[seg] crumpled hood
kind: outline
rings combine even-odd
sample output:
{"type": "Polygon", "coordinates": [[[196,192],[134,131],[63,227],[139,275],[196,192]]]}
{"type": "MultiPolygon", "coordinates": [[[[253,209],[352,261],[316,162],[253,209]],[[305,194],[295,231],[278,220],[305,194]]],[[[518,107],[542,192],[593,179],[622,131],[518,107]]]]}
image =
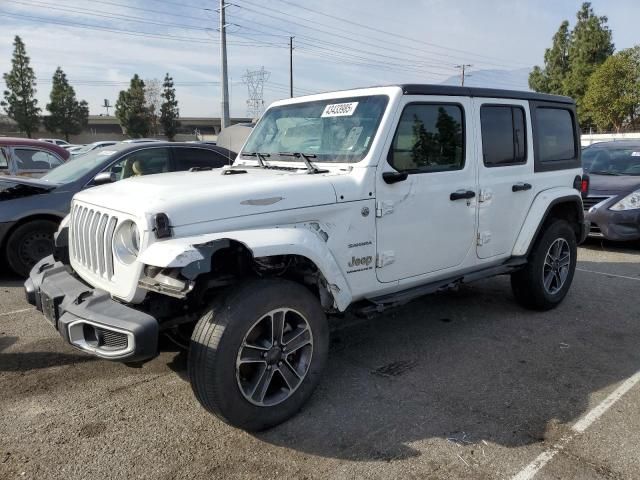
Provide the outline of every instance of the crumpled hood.
{"type": "Polygon", "coordinates": [[[0,201],[27,197],[46,193],[55,188],[57,186],[40,180],[30,178],[7,176],[0,176],[0,201]]]}
{"type": "Polygon", "coordinates": [[[590,180],[589,193],[595,195],[616,195],[630,193],[636,190],[640,189],[640,176],[614,176],[593,174],[589,174],[590,180]]]}
{"type": "Polygon", "coordinates": [[[161,212],[167,214],[171,225],[177,227],[202,222],[333,203],[337,202],[336,193],[329,178],[333,174],[307,174],[304,170],[296,171],[270,170],[249,167],[245,169],[246,173],[222,174],[226,169],[195,172],[180,172],[132,178],[107,185],[91,188],[76,194],[75,199],[82,202],[104,207],[142,218],[161,212]]]}

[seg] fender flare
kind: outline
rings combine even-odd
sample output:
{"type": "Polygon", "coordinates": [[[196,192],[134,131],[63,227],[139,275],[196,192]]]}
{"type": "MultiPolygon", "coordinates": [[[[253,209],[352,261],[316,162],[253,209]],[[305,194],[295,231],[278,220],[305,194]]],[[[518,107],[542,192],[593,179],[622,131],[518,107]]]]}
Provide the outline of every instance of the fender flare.
{"type": "Polygon", "coordinates": [[[216,250],[216,242],[221,246],[226,246],[227,241],[236,241],[245,246],[252,254],[254,258],[282,255],[297,255],[305,257],[315,264],[326,280],[328,289],[332,294],[336,308],[341,311],[345,311],[352,301],[352,295],[348,284],[333,255],[322,237],[316,232],[303,227],[272,228],[224,232],[158,241],[142,252],[138,260],[143,264],[165,268],[183,268],[196,262],[209,261],[212,253],[216,250]]]}
{"type": "Polygon", "coordinates": [[[581,194],[572,188],[566,187],[558,187],[540,192],[535,198],[524,222],[514,246],[512,253],[513,257],[519,257],[528,255],[539,232],[554,206],[564,203],[575,203],[577,207],[579,221],[581,229],[585,229],[584,222],[584,214],[581,194]]]}

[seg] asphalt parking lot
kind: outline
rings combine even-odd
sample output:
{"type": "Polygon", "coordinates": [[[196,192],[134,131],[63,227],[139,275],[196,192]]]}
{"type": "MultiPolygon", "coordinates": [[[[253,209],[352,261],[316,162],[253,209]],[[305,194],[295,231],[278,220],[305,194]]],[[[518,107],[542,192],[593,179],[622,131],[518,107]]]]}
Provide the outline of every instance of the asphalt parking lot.
{"type": "Polygon", "coordinates": [[[63,344],[51,326],[24,300],[20,280],[0,273],[0,478],[66,479],[151,478],[401,478],[440,479],[463,478],[581,478],[640,478],[640,348],[640,249],[591,242],[580,250],[578,268],[572,290],[560,309],[539,314],[519,308],[510,294],[508,277],[499,277],[452,292],[427,297],[369,321],[350,317],[333,321],[331,356],[323,383],[304,410],[291,421],[267,432],[252,435],[227,426],[198,406],[186,378],[186,354],[169,350],[139,369],[91,358],[63,344]]]}

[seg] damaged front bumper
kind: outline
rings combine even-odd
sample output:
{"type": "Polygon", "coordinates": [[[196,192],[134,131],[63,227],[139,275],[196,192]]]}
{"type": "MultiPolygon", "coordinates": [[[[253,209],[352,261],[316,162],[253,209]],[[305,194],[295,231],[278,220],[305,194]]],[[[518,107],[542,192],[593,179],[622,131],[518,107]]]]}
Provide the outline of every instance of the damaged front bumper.
{"type": "Polygon", "coordinates": [[[122,304],[112,299],[108,292],[94,288],[84,283],[72,274],[66,265],[50,256],[37,263],[25,283],[25,292],[28,302],[35,306],[56,329],[66,342],[83,351],[101,358],[126,362],[140,362],[148,360],[156,356],[158,352],[159,325],[155,318],[145,313],[122,304]]]}

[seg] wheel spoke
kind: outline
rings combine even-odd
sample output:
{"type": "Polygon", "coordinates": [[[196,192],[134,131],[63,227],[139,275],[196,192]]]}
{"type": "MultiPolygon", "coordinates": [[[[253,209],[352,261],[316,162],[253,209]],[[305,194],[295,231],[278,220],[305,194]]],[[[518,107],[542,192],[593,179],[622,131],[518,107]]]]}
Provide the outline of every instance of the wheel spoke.
{"type": "Polygon", "coordinates": [[[252,363],[267,363],[263,356],[267,350],[263,348],[245,344],[242,349],[240,357],[238,361],[239,364],[252,363]]]}
{"type": "Polygon", "coordinates": [[[285,344],[286,350],[286,354],[288,355],[311,343],[311,336],[308,328],[306,328],[300,332],[300,333],[290,340],[285,344]]]}
{"type": "Polygon", "coordinates": [[[553,249],[554,253],[553,254],[553,258],[554,260],[558,260],[559,257],[561,252],[562,244],[562,240],[556,240],[556,242],[554,244],[553,249]]]}
{"type": "Polygon", "coordinates": [[[555,274],[553,270],[550,270],[549,272],[545,274],[544,280],[544,284],[545,288],[548,292],[551,292],[551,285],[554,279],[554,274],[555,274]]]}
{"type": "Polygon", "coordinates": [[[278,345],[282,344],[283,332],[284,330],[285,312],[281,310],[273,313],[272,316],[272,345],[278,345]]]}
{"type": "Polygon", "coordinates": [[[563,286],[569,273],[569,269],[566,267],[559,269],[560,286],[563,286]]]}
{"type": "Polygon", "coordinates": [[[270,368],[267,368],[266,363],[262,368],[257,381],[250,396],[255,401],[259,403],[263,403],[265,396],[273,378],[273,374],[274,370],[270,368]]]}
{"type": "Polygon", "coordinates": [[[559,266],[561,267],[565,267],[569,265],[570,263],[570,255],[571,254],[567,253],[559,259],[559,266]]]}
{"type": "Polygon", "coordinates": [[[281,374],[288,386],[291,390],[295,389],[300,381],[300,376],[294,368],[290,365],[288,361],[285,360],[282,364],[278,369],[279,373],[281,374]]]}

